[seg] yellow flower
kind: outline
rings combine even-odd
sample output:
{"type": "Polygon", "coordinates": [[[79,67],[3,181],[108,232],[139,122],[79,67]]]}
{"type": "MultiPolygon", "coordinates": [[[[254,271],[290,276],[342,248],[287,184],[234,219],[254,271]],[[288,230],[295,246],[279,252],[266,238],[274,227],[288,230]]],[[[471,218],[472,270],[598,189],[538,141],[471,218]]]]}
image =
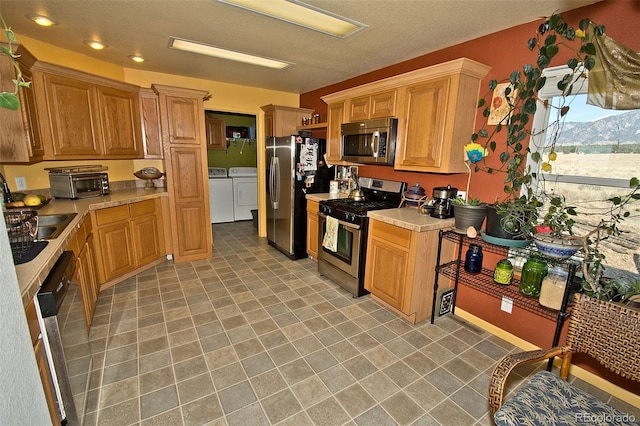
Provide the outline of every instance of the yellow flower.
{"type": "Polygon", "coordinates": [[[557,159],[557,155],[556,152],[552,152],[550,153],[549,154],[549,161],[555,161],[557,159]]]}
{"type": "Polygon", "coordinates": [[[475,163],[479,162],[482,158],[487,156],[488,152],[483,146],[477,143],[471,142],[464,146],[464,149],[468,159],[471,163],[475,163]]]}
{"type": "Polygon", "coordinates": [[[548,172],[551,171],[552,167],[551,166],[548,162],[543,162],[541,167],[544,172],[548,172]]]}
{"type": "Polygon", "coordinates": [[[586,34],[585,31],[581,30],[582,29],[577,29],[575,32],[576,37],[583,38],[587,35],[586,34]]]}

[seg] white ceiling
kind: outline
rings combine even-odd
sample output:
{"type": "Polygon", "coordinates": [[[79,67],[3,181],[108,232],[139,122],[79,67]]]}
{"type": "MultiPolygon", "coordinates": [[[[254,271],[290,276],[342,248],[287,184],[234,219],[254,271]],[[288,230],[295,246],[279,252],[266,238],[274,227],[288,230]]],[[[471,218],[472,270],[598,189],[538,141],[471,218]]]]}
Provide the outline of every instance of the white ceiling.
{"type": "Polygon", "coordinates": [[[16,33],[81,53],[121,66],[297,93],[303,93],[510,27],[535,20],[557,11],[564,11],[591,4],[598,0],[306,0],[309,4],[365,24],[369,27],[346,39],[340,39],[211,0],[54,0],[42,1],[20,0],[0,0],[0,10],[6,22],[16,33]],[[170,35],[240,51],[292,62],[293,66],[283,70],[274,70],[217,59],[167,48],[170,35]],[[29,13],[43,13],[58,21],[59,25],[48,28],[38,27],[24,16],[29,13]],[[82,40],[96,38],[109,45],[108,49],[94,52],[82,40]],[[135,64],[126,57],[137,53],[148,59],[144,64],[135,64]]]}

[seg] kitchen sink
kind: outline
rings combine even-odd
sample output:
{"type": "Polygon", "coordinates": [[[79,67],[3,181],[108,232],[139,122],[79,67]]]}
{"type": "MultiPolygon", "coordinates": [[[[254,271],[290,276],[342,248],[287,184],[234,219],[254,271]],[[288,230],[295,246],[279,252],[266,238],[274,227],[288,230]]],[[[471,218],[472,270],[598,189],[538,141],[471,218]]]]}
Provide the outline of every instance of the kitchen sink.
{"type": "Polygon", "coordinates": [[[48,240],[57,238],[78,213],[70,213],[66,214],[38,215],[38,231],[35,237],[36,240],[48,240]]]}

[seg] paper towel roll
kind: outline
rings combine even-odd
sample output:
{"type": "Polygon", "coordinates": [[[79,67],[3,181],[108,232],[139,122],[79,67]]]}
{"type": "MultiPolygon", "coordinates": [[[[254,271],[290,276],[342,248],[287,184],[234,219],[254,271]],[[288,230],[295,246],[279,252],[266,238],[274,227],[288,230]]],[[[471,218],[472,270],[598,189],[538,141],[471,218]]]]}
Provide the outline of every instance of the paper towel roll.
{"type": "Polygon", "coordinates": [[[331,180],[330,183],[330,193],[333,194],[337,194],[339,191],[339,182],[336,180],[331,180]]]}

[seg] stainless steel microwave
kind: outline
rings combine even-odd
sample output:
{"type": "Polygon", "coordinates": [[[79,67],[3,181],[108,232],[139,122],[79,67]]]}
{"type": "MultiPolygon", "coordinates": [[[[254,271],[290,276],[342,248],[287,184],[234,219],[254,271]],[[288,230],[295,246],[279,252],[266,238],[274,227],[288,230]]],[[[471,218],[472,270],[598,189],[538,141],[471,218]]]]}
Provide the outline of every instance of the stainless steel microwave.
{"type": "Polygon", "coordinates": [[[56,198],[77,199],[109,194],[109,185],[108,174],[103,172],[72,172],[68,173],[49,173],[50,189],[51,196],[56,198]]]}
{"type": "Polygon", "coordinates": [[[398,120],[395,118],[386,118],[363,121],[361,122],[343,123],[341,127],[341,160],[351,162],[368,164],[393,165],[395,157],[395,152],[398,120]]]}

